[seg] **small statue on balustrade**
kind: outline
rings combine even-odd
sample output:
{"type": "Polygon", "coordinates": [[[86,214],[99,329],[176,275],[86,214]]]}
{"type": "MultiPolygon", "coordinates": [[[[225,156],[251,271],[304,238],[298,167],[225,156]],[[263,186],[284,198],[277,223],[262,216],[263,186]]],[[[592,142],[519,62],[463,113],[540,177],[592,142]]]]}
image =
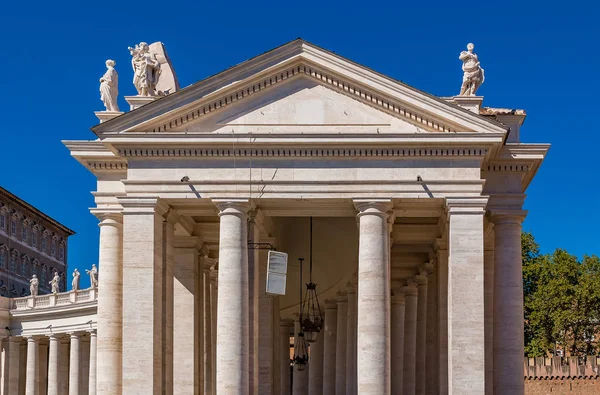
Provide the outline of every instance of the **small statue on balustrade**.
{"type": "Polygon", "coordinates": [[[31,296],[38,296],[39,281],[36,275],[34,273],[30,281],[30,292],[31,296]]]}
{"type": "Polygon", "coordinates": [[[54,272],[54,276],[52,279],[49,283],[51,286],[51,291],[54,295],[55,294],[59,292],[59,288],[60,278],[57,271],[54,272]]]}
{"type": "Polygon", "coordinates": [[[72,286],[72,290],[75,291],[79,290],[80,273],[79,273],[78,269],[74,269],[73,274],[72,286]]]}
{"type": "Polygon", "coordinates": [[[98,272],[95,264],[92,264],[92,268],[90,270],[86,270],[86,272],[90,277],[90,287],[93,288],[97,288],[98,284],[97,274],[98,272]]]}

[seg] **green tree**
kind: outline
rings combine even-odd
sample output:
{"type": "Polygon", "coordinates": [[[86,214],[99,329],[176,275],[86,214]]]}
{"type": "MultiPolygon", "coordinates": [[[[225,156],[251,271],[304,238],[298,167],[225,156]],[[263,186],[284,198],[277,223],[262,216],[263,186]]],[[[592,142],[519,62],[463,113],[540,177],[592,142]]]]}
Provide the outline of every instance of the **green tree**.
{"type": "Polygon", "coordinates": [[[597,256],[586,257],[580,262],[576,257],[558,248],[553,254],[543,255],[539,253],[539,247],[531,233],[523,232],[522,237],[524,303],[525,323],[525,353],[531,357],[543,356],[552,353],[557,343],[574,355],[592,355],[598,352],[597,344],[592,335],[600,333],[600,261],[597,256]]]}

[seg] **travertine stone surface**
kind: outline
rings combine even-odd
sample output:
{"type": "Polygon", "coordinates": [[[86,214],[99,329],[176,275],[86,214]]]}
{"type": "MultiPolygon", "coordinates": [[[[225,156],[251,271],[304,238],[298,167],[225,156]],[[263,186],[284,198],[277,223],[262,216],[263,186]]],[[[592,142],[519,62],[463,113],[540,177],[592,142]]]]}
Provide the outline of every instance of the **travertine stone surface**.
{"type": "Polygon", "coordinates": [[[447,242],[440,240],[436,240],[436,254],[438,262],[438,332],[438,382],[439,394],[444,395],[448,394],[448,315],[447,300],[448,278],[448,257],[447,242]]]}
{"type": "Polygon", "coordinates": [[[492,235],[486,235],[484,259],[484,288],[485,320],[484,324],[485,330],[485,369],[486,375],[485,379],[486,395],[494,395],[493,384],[494,386],[494,375],[493,362],[494,358],[493,341],[494,319],[494,307],[493,303],[494,291],[494,258],[495,252],[493,248],[493,240],[494,236],[492,231],[492,235]],[[488,239],[488,236],[491,240],[491,243],[488,239]]]}
{"type": "Polygon", "coordinates": [[[247,214],[249,206],[247,201],[232,201],[224,200],[215,202],[220,212],[219,251],[217,329],[216,369],[217,369],[216,394],[245,394],[248,390],[248,295],[248,260],[247,237],[247,214]]]}
{"type": "Polygon", "coordinates": [[[392,289],[393,294],[391,300],[391,346],[392,350],[391,367],[391,394],[402,394],[403,388],[403,373],[404,351],[404,331],[405,309],[405,301],[403,292],[399,289],[392,289]]]}
{"type": "Polygon", "coordinates": [[[97,336],[96,331],[90,331],[90,344],[89,367],[88,395],[97,395],[97,336]]]}
{"type": "Polygon", "coordinates": [[[25,395],[39,395],[37,383],[38,373],[39,367],[39,363],[38,356],[39,358],[38,347],[38,340],[30,336],[27,340],[27,355],[26,376],[25,391],[25,395]]]}
{"type": "Polygon", "coordinates": [[[512,214],[500,215],[491,215],[494,223],[495,243],[494,302],[494,394],[502,395],[507,394],[522,395],[524,391],[522,360],[524,344],[523,299],[521,243],[521,223],[524,217],[525,212],[516,212],[512,214]]]}
{"type": "MultiPolygon", "coordinates": [[[[173,395],[173,388],[174,382],[173,378],[174,372],[173,349],[174,343],[174,281],[173,270],[175,254],[174,251],[174,225],[176,221],[176,216],[173,210],[169,210],[165,215],[165,220],[163,224],[165,244],[165,249],[163,273],[163,291],[162,310],[164,315],[162,328],[164,341],[163,340],[164,370],[164,395],[173,395]]],[[[190,348],[194,350],[194,343],[192,343],[190,348]]],[[[192,332],[194,327],[192,324],[191,328],[192,332]]],[[[191,316],[194,316],[192,311],[191,316]]]]}
{"type": "Polygon", "coordinates": [[[89,338],[83,337],[82,333],[80,343],[80,358],[79,387],[79,395],[88,395],[89,385],[89,374],[90,352],[90,342],[89,338]]]}
{"type": "Polygon", "coordinates": [[[483,218],[488,198],[479,198],[463,199],[447,199],[449,220],[448,227],[448,367],[448,395],[479,395],[485,392],[484,312],[483,273],[484,263],[484,247],[483,218]]]}
{"type": "Polygon", "coordinates": [[[218,310],[217,312],[218,300],[218,269],[217,271],[213,265],[210,272],[210,285],[211,329],[211,339],[212,345],[211,349],[212,353],[211,357],[212,375],[212,395],[217,395],[216,393],[217,367],[216,369],[217,353],[216,347],[217,345],[217,318],[218,310]]]}
{"type": "Polygon", "coordinates": [[[281,321],[279,329],[280,349],[281,356],[280,359],[280,395],[290,395],[291,376],[290,369],[290,341],[292,322],[285,320],[281,321]]]}
{"type": "Polygon", "coordinates": [[[58,361],[59,359],[58,380],[58,395],[64,395],[68,394],[69,374],[69,361],[70,357],[69,352],[69,344],[70,340],[68,339],[59,339],[59,354],[58,361]]]}
{"type": "MultiPolygon", "coordinates": [[[[20,355],[21,339],[10,337],[2,341],[7,342],[7,346],[8,354],[7,359],[8,363],[7,368],[8,371],[7,376],[5,383],[8,393],[12,394],[14,393],[18,393],[19,389],[19,377],[21,373],[26,373],[20,371],[20,360],[19,362],[20,355]]],[[[55,394],[48,394],[51,395],[57,395],[55,394]]]]}
{"type": "Polygon", "coordinates": [[[96,214],[100,219],[99,268],[101,281],[98,285],[98,304],[97,313],[98,321],[97,326],[98,332],[97,363],[97,395],[108,395],[121,394],[122,386],[122,344],[123,304],[122,217],[118,215],[110,215],[96,214]]]}
{"type": "Polygon", "coordinates": [[[323,375],[324,341],[322,334],[321,333],[318,337],[316,342],[310,343],[310,358],[309,363],[310,367],[309,374],[309,384],[308,395],[323,395],[323,375]]]}
{"type": "MultiPolygon", "coordinates": [[[[38,359],[39,363],[38,376],[38,394],[47,394],[48,355],[48,345],[43,342],[38,342],[38,349],[39,355],[38,359]]],[[[88,395],[83,393],[82,393],[79,395],[88,395]]]]}
{"type": "MultiPolygon", "coordinates": [[[[163,372],[164,366],[163,333],[164,318],[163,305],[164,258],[163,217],[168,208],[158,204],[155,199],[136,199],[132,202],[123,201],[124,208],[123,223],[123,283],[128,285],[123,287],[123,394],[133,395],[163,394],[163,372]]],[[[100,280],[100,285],[105,281],[100,280]]]]}
{"type": "Polygon", "coordinates": [[[413,282],[409,282],[407,286],[402,289],[405,297],[405,311],[404,334],[404,351],[403,374],[403,395],[416,395],[416,367],[417,337],[418,293],[417,284],[413,282]]]}
{"type": "Polygon", "coordinates": [[[81,343],[81,339],[80,334],[76,333],[72,333],[70,336],[70,350],[69,373],[69,395],[79,395],[80,393],[79,386],[80,388],[80,361],[81,351],[80,347],[81,343]]]}
{"type": "Polygon", "coordinates": [[[357,393],[363,395],[389,395],[391,390],[389,352],[388,348],[390,336],[390,322],[387,290],[389,279],[389,238],[387,221],[388,217],[387,211],[391,208],[391,201],[354,201],[358,210],[359,228],[358,299],[357,317],[358,325],[357,367],[358,383],[357,393]]]}
{"type": "MultiPolygon", "coordinates": [[[[259,249],[250,249],[248,252],[248,312],[249,316],[248,327],[248,347],[249,395],[270,394],[269,381],[265,378],[258,378],[263,373],[259,367],[259,342],[264,347],[264,339],[261,343],[261,336],[260,331],[264,325],[264,321],[258,319],[262,312],[259,308],[259,294],[263,291],[259,288],[262,272],[261,263],[258,258],[259,253],[259,249]]],[[[251,210],[248,214],[248,243],[254,243],[259,242],[258,231],[255,218],[256,214],[256,210],[251,210]]],[[[269,366],[266,370],[270,370],[269,366]]]]}
{"type": "Polygon", "coordinates": [[[53,335],[49,337],[49,349],[48,372],[48,395],[58,395],[58,371],[59,357],[58,359],[59,346],[58,339],[53,335]]]}
{"type": "Polygon", "coordinates": [[[213,380],[213,372],[214,368],[212,363],[213,347],[212,324],[210,282],[210,271],[215,262],[202,258],[203,269],[203,286],[204,296],[203,300],[204,334],[203,368],[204,372],[204,394],[212,395],[214,387],[213,380]]]}
{"type": "Polygon", "coordinates": [[[346,364],[346,390],[348,395],[357,395],[357,376],[356,363],[357,321],[357,286],[352,282],[347,285],[348,301],[347,335],[346,364]]]}
{"type": "Polygon", "coordinates": [[[438,395],[439,386],[438,367],[438,307],[438,296],[437,269],[428,275],[427,313],[426,360],[426,395],[438,395]]]}
{"type": "Polygon", "coordinates": [[[174,275],[174,301],[175,299],[173,330],[174,337],[173,360],[174,365],[173,390],[174,394],[195,394],[199,392],[195,386],[195,377],[196,365],[199,361],[197,354],[198,329],[195,324],[195,293],[198,288],[197,282],[198,258],[196,247],[175,248],[174,275]]]}
{"type": "Polygon", "coordinates": [[[346,377],[347,341],[348,300],[347,293],[344,291],[338,295],[337,312],[337,325],[336,348],[336,394],[341,395],[347,395],[346,384],[346,377]]]}
{"type": "Polygon", "coordinates": [[[427,308],[428,280],[426,274],[422,274],[415,277],[418,285],[417,320],[417,339],[416,362],[416,395],[424,395],[426,386],[426,338],[427,308]]]}
{"type": "Polygon", "coordinates": [[[323,336],[324,344],[323,373],[323,394],[335,394],[336,376],[336,357],[337,335],[337,301],[333,299],[325,301],[325,324],[321,334],[318,336],[323,336]]]}

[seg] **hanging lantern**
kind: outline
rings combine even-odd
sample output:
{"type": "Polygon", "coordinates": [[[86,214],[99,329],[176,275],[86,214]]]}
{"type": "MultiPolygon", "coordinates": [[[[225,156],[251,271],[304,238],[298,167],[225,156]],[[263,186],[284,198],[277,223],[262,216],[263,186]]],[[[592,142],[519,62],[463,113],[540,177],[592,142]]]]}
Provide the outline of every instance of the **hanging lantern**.
{"type": "Polygon", "coordinates": [[[303,332],[299,332],[295,340],[294,349],[294,357],[293,361],[298,371],[304,371],[308,362],[308,352],[306,340],[303,332]]]}
{"type": "Polygon", "coordinates": [[[300,281],[299,288],[300,292],[300,296],[299,300],[300,304],[299,308],[300,312],[297,327],[295,328],[298,332],[294,342],[294,355],[293,362],[296,367],[297,371],[303,371],[308,363],[308,349],[305,337],[302,329],[303,315],[302,317],[303,307],[303,299],[302,295],[303,283],[302,278],[303,262],[303,258],[299,258],[300,266],[300,273],[299,277],[300,281]]]}
{"type": "Polygon", "coordinates": [[[302,304],[301,321],[300,321],[302,332],[304,333],[306,341],[311,343],[316,341],[319,333],[323,327],[324,321],[323,314],[320,307],[316,290],[317,284],[312,282],[312,216],[310,219],[310,240],[309,249],[310,253],[309,268],[309,283],[305,285],[307,289],[304,300],[302,304]]]}

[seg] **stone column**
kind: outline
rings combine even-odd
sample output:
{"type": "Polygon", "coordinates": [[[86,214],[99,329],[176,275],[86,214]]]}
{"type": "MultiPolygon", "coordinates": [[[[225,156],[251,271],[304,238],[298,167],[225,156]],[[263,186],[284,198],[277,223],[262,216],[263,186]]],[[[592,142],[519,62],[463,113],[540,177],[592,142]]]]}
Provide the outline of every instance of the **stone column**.
{"type": "Polygon", "coordinates": [[[281,361],[282,353],[280,349],[281,343],[281,337],[279,333],[280,321],[281,323],[280,314],[280,306],[279,302],[280,300],[279,296],[273,296],[273,314],[271,318],[272,322],[273,334],[272,340],[273,346],[273,365],[274,363],[273,372],[274,380],[273,386],[275,394],[281,395],[280,391],[281,385],[280,381],[281,379],[281,367],[282,363],[281,361]]]}
{"type": "MultiPolygon", "coordinates": [[[[295,365],[293,371],[293,384],[292,395],[308,395],[308,381],[310,365],[308,363],[303,371],[299,371],[295,365]]],[[[300,341],[298,334],[301,332],[300,323],[298,319],[298,315],[294,314],[295,317],[294,322],[294,344],[296,349],[296,345],[300,341]]]]}
{"type": "Polygon", "coordinates": [[[441,239],[437,239],[435,243],[436,255],[438,263],[437,267],[438,271],[438,325],[437,323],[438,332],[438,395],[448,395],[448,307],[447,303],[448,279],[448,259],[447,242],[441,239]]]}
{"type": "Polygon", "coordinates": [[[89,369],[88,394],[91,395],[97,395],[97,336],[96,331],[90,331],[90,346],[89,369]]]}
{"type": "Polygon", "coordinates": [[[389,238],[387,221],[388,217],[387,211],[391,208],[391,203],[388,199],[384,201],[354,201],[358,210],[359,226],[358,301],[357,318],[358,322],[357,377],[358,383],[357,392],[362,395],[389,395],[391,390],[390,374],[389,345],[390,336],[389,297],[386,293],[389,288],[389,238]]]}
{"type": "Polygon", "coordinates": [[[428,277],[427,313],[426,366],[426,395],[439,395],[438,356],[438,311],[437,307],[438,299],[437,294],[438,290],[437,277],[437,271],[432,270],[428,277]]]}
{"type": "MultiPolygon", "coordinates": [[[[262,360],[259,356],[259,346],[260,341],[259,328],[264,322],[258,319],[261,312],[259,304],[259,295],[262,291],[259,284],[261,280],[260,267],[261,263],[258,257],[260,249],[252,249],[248,251],[248,314],[249,318],[248,323],[248,347],[249,395],[265,395],[271,393],[268,389],[268,383],[261,378],[259,364],[262,360]]],[[[248,234],[247,239],[249,243],[253,243],[258,242],[258,231],[255,218],[257,213],[254,209],[248,213],[248,234]]]]}
{"type": "MultiPolygon", "coordinates": [[[[39,363],[38,376],[38,392],[40,395],[47,394],[47,385],[48,363],[48,345],[40,340],[38,343],[38,349],[39,355],[38,359],[39,363]]],[[[83,393],[79,395],[84,395],[83,393]]]]}
{"type": "Polygon", "coordinates": [[[214,266],[214,261],[206,256],[203,256],[201,260],[203,276],[202,275],[203,289],[203,315],[204,337],[203,363],[204,377],[204,394],[208,395],[212,395],[214,386],[213,378],[212,349],[213,342],[212,344],[211,297],[211,283],[210,279],[212,266],[214,266]]]}
{"type": "Polygon", "coordinates": [[[418,285],[417,319],[417,339],[416,362],[416,395],[425,395],[426,379],[426,335],[427,313],[427,295],[428,291],[427,276],[427,272],[423,271],[419,275],[414,278],[418,285]]]}
{"type": "Polygon", "coordinates": [[[198,313],[196,300],[201,288],[198,279],[197,270],[201,270],[198,266],[198,252],[199,242],[196,237],[178,237],[175,243],[174,278],[174,298],[176,302],[174,306],[174,333],[173,354],[174,394],[196,394],[200,392],[199,369],[198,363],[200,359],[199,353],[200,347],[200,341],[204,333],[199,326],[200,320],[195,317],[198,313]]]}
{"type": "MultiPolygon", "coordinates": [[[[164,384],[164,395],[173,395],[174,387],[174,286],[174,261],[175,257],[174,244],[174,228],[179,218],[177,214],[172,208],[165,215],[165,221],[163,222],[164,254],[162,286],[162,292],[163,296],[162,303],[163,324],[162,329],[162,354],[164,359],[164,363],[162,379],[164,384]]],[[[194,343],[192,343],[190,348],[194,351],[194,343]]],[[[194,318],[193,310],[190,317],[194,318]]],[[[194,375],[192,375],[192,382],[194,379],[194,375]]]]}
{"type": "Polygon", "coordinates": [[[397,287],[392,288],[391,309],[391,345],[392,349],[391,354],[391,393],[401,395],[403,392],[403,381],[404,349],[404,332],[405,310],[405,301],[403,291],[397,287]]]}
{"type": "Polygon", "coordinates": [[[323,395],[336,394],[335,388],[336,380],[336,371],[337,319],[337,304],[336,300],[325,300],[325,308],[324,327],[321,334],[318,336],[323,336],[324,344],[323,373],[323,395]]]}
{"type": "Polygon", "coordinates": [[[291,391],[291,382],[290,359],[290,336],[292,323],[288,320],[282,320],[280,324],[280,331],[279,335],[280,339],[280,350],[281,354],[280,361],[281,364],[280,369],[280,395],[290,395],[291,391]]]}
{"type": "Polygon", "coordinates": [[[486,391],[486,395],[494,395],[494,370],[493,366],[494,354],[493,334],[494,326],[493,320],[494,312],[493,298],[494,294],[494,258],[495,252],[493,246],[493,234],[491,235],[486,235],[484,258],[484,293],[485,315],[485,368],[486,376],[485,381],[486,391]]]}
{"type": "MultiPolygon", "coordinates": [[[[166,248],[164,216],[170,209],[165,203],[154,198],[118,198],[123,208],[123,328],[122,332],[123,356],[123,394],[132,395],[144,395],[163,394],[167,392],[165,384],[165,332],[165,274],[166,248]]],[[[102,339],[102,330],[98,327],[99,343],[99,354],[102,339]]],[[[99,356],[98,372],[102,361],[99,356]]],[[[103,280],[99,279],[101,285],[103,280]]]]}
{"type": "MultiPolygon", "coordinates": [[[[257,335],[258,347],[257,359],[258,367],[258,395],[273,395],[276,391],[274,384],[274,357],[273,348],[274,328],[273,324],[274,302],[274,297],[266,294],[267,254],[267,250],[254,250],[253,255],[258,267],[258,284],[257,293],[258,307],[257,311],[258,323],[258,331],[257,335]]],[[[249,227],[253,233],[258,234],[257,226],[250,222],[249,227]]],[[[248,240],[258,241],[258,236],[256,235],[248,240]]]]}
{"type": "Polygon", "coordinates": [[[522,395],[524,391],[522,364],[524,352],[524,335],[521,236],[521,223],[525,215],[525,211],[505,212],[507,213],[492,212],[492,219],[494,223],[495,245],[494,300],[494,327],[493,331],[494,357],[493,363],[494,369],[494,394],[502,395],[506,394],[515,395],[522,395]]]}
{"type": "Polygon", "coordinates": [[[217,271],[213,265],[210,272],[210,294],[211,302],[210,300],[211,312],[211,340],[212,344],[211,349],[212,353],[211,358],[212,386],[212,395],[217,395],[216,390],[217,386],[216,382],[217,378],[217,329],[217,321],[218,289],[218,269],[217,271]]]}
{"type": "Polygon", "coordinates": [[[249,206],[247,201],[225,201],[214,201],[219,209],[220,224],[218,286],[219,286],[217,311],[217,360],[216,365],[217,371],[216,394],[243,394],[248,392],[248,322],[249,318],[248,309],[248,260],[247,237],[247,213],[249,206]]]}
{"type": "Polygon", "coordinates": [[[76,333],[70,333],[70,349],[69,372],[69,395],[80,395],[79,387],[80,363],[80,357],[81,353],[80,346],[80,340],[81,342],[80,334],[76,333]]]}
{"type": "MultiPolygon", "coordinates": [[[[484,242],[483,219],[488,198],[447,198],[448,219],[448,375],[450,395],[479,395],[485,393],[485,358],[484,335],[484,294],[483,290],[484,268],[484,242]]],[[[521,369],[520,379],[523,383],[523,374],[521,369]]],[[[519,365],[522,370],[522,354],[519,365]]]]}
{"type": "Polygon", "coordinates": [[[403,373],[403,395],[416,395],[416,363],[417,341],[418,300],[418,291],[416,282],[409,281],[408,285],[402,289],[405,297],[405,310],[404,333],[404,350],[403,373]]]}
{"type": "Polygon", "coordinates": [[[39,363],[38,340],[33,337],[27,337],[27,359],[26,372],[25,395],[39,395],[37,382],[38,380],[39,363]]]}
{"type": "Polygon", "coordinates": [[[310,356],[309,363],[310,367],[309,374],[309,382],[308,395],[323,395],[323,375],[324,341],[322,334],[317,337],[317,342],[310,343],[310,356]]]}
{"type": "Polygon", "coordinates": [[[346,390],[348,395],[357,395],[356,388],[357,380],[356,376],[357,372],[356,367],[356,353],[357,335],[356,331],[357,323],[356,319],[357,313],[357,301],[356,284],[353,282],[349,282],[347,286],[348,302],[347,331],[346,362],[346,390]]]}
{"type": "Polygon", "coordinates": [[[68,395],[69,373],[69,344],[70,340],[66,338],[59,339],[58,366],[58,395],[68,395]]]}
{"type": "Polygon", "coordinates": [[[20,370],[20,354],[21,338],[11,337],[2,340],[7,344],[6,348],[8,352],[6,360],[8,362],[5,371],[7,375],[5,379],[5,383],[6,394],[19,394],[19,376],[25,373],[20,370]]]}
{"type": "Polygon", "coordinates": [[[89,338],[84,337],[82,333],[80,343],[80,358],[79,391],[80,389],[79,395],[88,395],[89,387],[89,377],[90,347],[90,342],[89,338]]]}
{"type": "Polygon", "coordinates": [[[347,327],[348,305],[348,300],[347,293],[345,291],[338,293],[337,306],[337,321],[336,352],[336,357],[335,370],[336,374],[335,387],[337,395],[347,395],[346,386],[346,362],[347,357],[346,353],[347,345],[347,327]]]}
{"type": "Polygon", "coordinates": [[[97,391],[97,395],[120,395],[122,391],[122,352],[123,312],[122,307],[123,303],[122,218],[120,213],[95,213],[100,220],[99,266],[98,283],[97,321],[98,337],[97,391]]]}
{"type": "Polygon", "coordinates": [[[20,373],[19,378],[19,395],[25,394],[26,382],[27,360],[27,351],[28,345],[27,341],[20,343],[20,347],[19,369],[20,373]]]}

